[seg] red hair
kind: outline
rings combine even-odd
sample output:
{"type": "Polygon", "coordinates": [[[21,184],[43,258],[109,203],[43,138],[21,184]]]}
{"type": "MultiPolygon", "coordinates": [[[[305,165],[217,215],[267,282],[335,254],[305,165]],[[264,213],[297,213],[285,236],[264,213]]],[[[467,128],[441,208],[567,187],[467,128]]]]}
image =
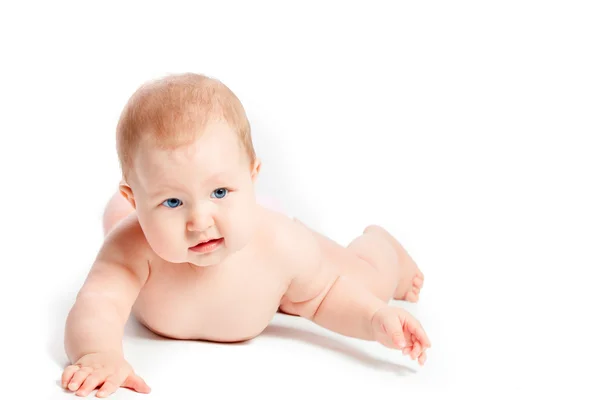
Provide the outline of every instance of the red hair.
{"type": "Polygon", "coordinates": [[[207,123],[217,120],[225,120],[239,137],[241,145],[248,155],[250,163],[254,163],[256,157],[251,137],[250,125],[241,102],[233,92],[219,80],[198,74],[188,73],[169,75],[159,79],[147,82],[137,89],[127,102],[121,114],[116,131],[117,152],[123,175],[125,179],[133,165],[133,156],[136,148],[142,139],[150,139],[152,144],[162,149],[172,149],[184,145],[189,145],[199,137],[207,123]]]}

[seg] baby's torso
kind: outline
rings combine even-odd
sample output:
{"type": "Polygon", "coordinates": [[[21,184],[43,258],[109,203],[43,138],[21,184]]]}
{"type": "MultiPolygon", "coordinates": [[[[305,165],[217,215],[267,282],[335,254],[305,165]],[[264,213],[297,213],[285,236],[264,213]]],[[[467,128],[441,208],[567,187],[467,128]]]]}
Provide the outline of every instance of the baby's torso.
{"type": "Polygon", "coordinates": [[[214,267],[203,268],[182,264],[174,264],[158,259],[152,261],[150,269],[150,275],[135,304],[132,311],[139,321],[158,334],[173,338],[210,340],[227,342],[245,340],[255,337],[265,329],[277,311],[282,297],[288,286],[285,268],[274,252],[268,251],[269,244],[264,240],[259,240],[250,248],[244,249],[232,256],[230,263],[214,267]]]}

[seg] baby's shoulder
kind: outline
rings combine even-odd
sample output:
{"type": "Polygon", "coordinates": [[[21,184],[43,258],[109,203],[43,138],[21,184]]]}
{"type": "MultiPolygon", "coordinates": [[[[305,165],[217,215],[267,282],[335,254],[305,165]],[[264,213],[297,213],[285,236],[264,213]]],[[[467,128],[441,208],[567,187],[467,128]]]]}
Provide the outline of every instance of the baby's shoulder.
{"type": "Polygon", "coordinates": [[[308,236],[306,228],[294,218],[281,213],[270,210],[265,210],[264,216],[261,220],[261,224],[263,227],[263,238],[269,243],[271,248],[286,248],[296,241],[300,239],[306,240],[308,236]]]}
{"type": "Polygon", "coordinates": [[[150,268],[149,259],[151,251],[136,216],[132,213],[118,224],[107,234],[92,266],[80,293],[103,293],[109,296],[136,295],[148,279],[150,268]]]}
{"type": "Polygon", "coordinates": [[[104,238],[104,242],[99,253],[98,258],[107,259],[128,264],[141,262],[146,264],[152,257],[153,252],[147,240],[135,213],[132,213],[126,217],[104,238]]]}
{"type": "Polygon", "coordinates": [[[289,267],[293,269],[297,266],[301,268],[311,264],[318,263],[320,254],[318,242],[312,231],[300,221],[286,215],[274,212],[269,214],[267,219],[268,229],[268,234],[266,235],[268,247],[278,258],[281,264],[289,267]]]}

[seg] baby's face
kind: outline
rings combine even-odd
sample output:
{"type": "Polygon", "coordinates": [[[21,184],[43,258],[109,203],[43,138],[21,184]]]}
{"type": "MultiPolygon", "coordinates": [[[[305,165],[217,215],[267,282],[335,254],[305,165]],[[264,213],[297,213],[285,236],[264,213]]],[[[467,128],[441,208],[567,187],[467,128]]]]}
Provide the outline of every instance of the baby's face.
{"type": "Polygon", "coordinates": [[[218,264],[228,256],[244,247],[251,238],[256,226],[257,205],[253,185],[260,164],[251,166],[237,136],[225,122],[214,122],[205,127],[204,132],[194,144],[171,151],[161,150],[146,144],[140,146],[134,162],[134,182],[130,183],[140,224],[151,247],[161,258],[174,263],[188,262],[197,266],[206,266],[218,264]],[[207,240],[214,240],[202,246],[196,245],[207,240]]]}

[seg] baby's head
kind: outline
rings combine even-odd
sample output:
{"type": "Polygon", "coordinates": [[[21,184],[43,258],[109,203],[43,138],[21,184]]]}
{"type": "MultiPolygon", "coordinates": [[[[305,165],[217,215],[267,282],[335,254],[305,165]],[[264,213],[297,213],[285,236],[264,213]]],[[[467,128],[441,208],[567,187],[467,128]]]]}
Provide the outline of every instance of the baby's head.
{"type": "Polygon", "coordinates": [[[255,199],[254,184],[261,165],[255,154],[251,138],[250,127],[243,106],[234,93],[218,80],[194,73],[168,76],[142,85],[130,98],[121,115],[117,128],[117,151],[123,175],[120,191],[136,210],[140,224],[151,247],[161,258],[174,263],[189,263],[199,266],[207,266],[217,264],[247,244],[256,228],[257,203],[255,199]],[[208,239],[219,239],[203,247],[204,252],[192,247],[208,239]]]}

